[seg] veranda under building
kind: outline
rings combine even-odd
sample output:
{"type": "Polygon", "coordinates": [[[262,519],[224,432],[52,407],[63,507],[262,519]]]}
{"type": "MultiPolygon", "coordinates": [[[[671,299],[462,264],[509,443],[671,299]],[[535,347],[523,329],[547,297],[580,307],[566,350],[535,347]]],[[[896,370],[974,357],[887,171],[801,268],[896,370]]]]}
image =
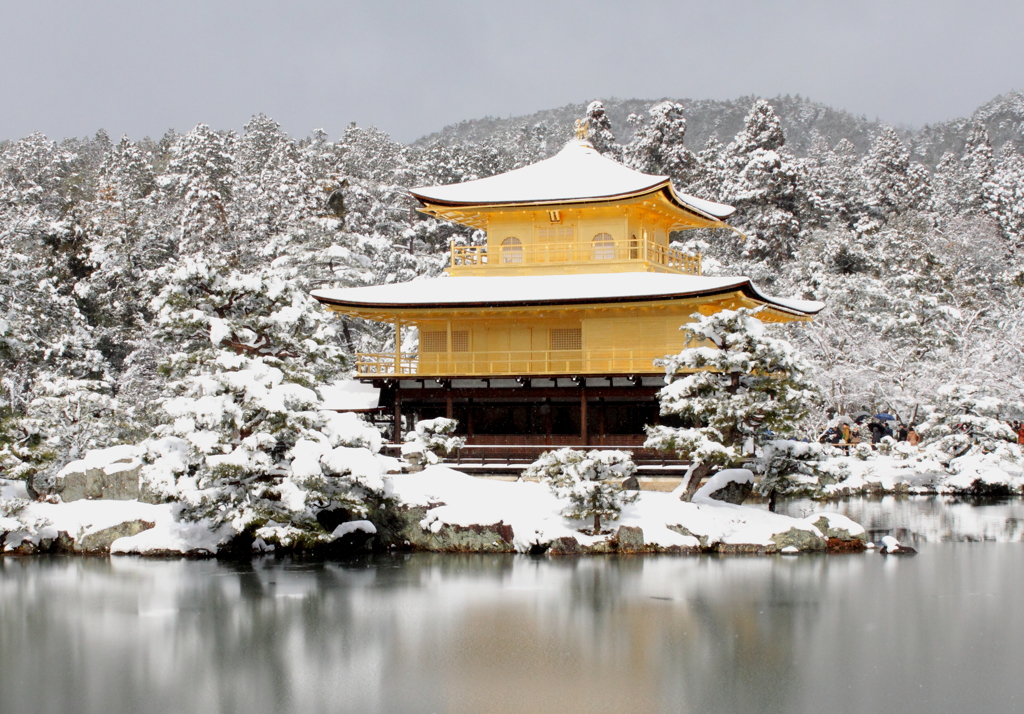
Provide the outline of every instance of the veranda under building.
{"type": "Polygon", "coordinates": [[[459,184],[412,189],[422,212],[486,231],[485,246],[452,246],[448,276],[399,284],[314,291],[313,296],[331,310],[347,316],[390,323],[396,334],[394,353],[357,355],[356,377],[380,388],[380,405],[394,416],[396,442],[401,439],[402,422],[444,416],[457,419],[468,444],[559,446],[640,446],[644,440],[644,426],[659,422],[657,392],[664,384],[664,371],[654,361],[686,347],[680,328],[694,313],[709,314],[725,309],[765,307],[758,315],[764,321],[810,320],[823,307],[822,303],[774,298],[761,293],[747,277],[703,277],[700,256],[687,255],[669,246],[672,232],[698,228],[725,228],[734,208],[677,192],[668,177],[642,174],[601,155],[586,141],[577,139],[551,159],[495,176],[459,184]],[[403,332],[418,329],[418,352],[401,352],[403,332]]]}

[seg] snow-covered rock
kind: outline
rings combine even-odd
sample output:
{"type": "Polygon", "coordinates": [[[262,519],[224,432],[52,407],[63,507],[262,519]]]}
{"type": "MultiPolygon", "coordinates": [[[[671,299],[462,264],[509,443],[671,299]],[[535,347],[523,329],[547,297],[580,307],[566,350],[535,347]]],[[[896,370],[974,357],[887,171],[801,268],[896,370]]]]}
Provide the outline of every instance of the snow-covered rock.
{"type": "Polygon", "coordinates": [[[739,469],[724,469],[715,474],[694,494],[693,502],[701,502],[711,499],[740,505],[753,491],[754,474],[750,469],[739,469]]]}
{"type": "Polygon", "coordinates": [[[66,502],[83,499],[136,500],[140,498],[140,479],[144,449],[134,445],[121,445],[108,448],[88,451],[83,459],[70,462],[57,473],[52,492],[66,502]]]}
{"type": "Polygon", "coordinates": [[[810,521],[771,513],[761,508],[739,506],[709,499],[700,503],[686,503],[669,493],[642,491],[636,501],[624,507],[615,523],[618,529],[615,535],[591,535],[580,530],[590,524],[561,516],[566,501],[538,482],[505,482],[474,478],[443,466],[432,466],[419,473],[393,476],[393,495],[403,503],[410,545],[434,550],[491,550],[507,552],[608,552],[616,549],[618,534],[627,534],[628,550],[640,549],[635,537],[642,535],[644,552],[694,552],[699,550],[772,553],[790,545],[802,550],[817,550],[826,548],[825,534],[810,521]]]}

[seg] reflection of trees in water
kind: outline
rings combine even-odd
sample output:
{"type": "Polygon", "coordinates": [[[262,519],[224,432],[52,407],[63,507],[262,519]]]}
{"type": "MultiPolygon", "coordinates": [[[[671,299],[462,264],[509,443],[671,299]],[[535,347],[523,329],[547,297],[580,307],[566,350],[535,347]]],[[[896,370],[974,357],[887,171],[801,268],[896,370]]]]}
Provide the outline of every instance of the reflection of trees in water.
{"type": "Polygon", "coordinates": [[[269,559],[246,563],[117,560],[5,561],[0,589],[0,692],[29,689],[18,710],[256,712],[299,711],[532,711],[608,710],[609,701],[624,711],[783,711],[802,701],[797,659],[820,615],[825,576],[844,559],[746,559],[627,557],[543,558],[419,554],[372,558],[340,564],[305,564],[269,559]],[[46,667],[29,666],[16,659],[28,651],[46,667]]]}
{"type": "Polygon", "coordinates": [[[659,618],[663,628],[658,658],[663,664],[664,700],[679,703],[681,711],[706,712],[789,712],[799,705],[803,685],[799,676],[798,661],[808,635],[821,612],[820,599],[824,596],[823,559],[809,566],[806,560],[792,568],[776,561],[740,562],[707,558],[689,573],[695,581],[684,602],[665,602],[659,618]]]}

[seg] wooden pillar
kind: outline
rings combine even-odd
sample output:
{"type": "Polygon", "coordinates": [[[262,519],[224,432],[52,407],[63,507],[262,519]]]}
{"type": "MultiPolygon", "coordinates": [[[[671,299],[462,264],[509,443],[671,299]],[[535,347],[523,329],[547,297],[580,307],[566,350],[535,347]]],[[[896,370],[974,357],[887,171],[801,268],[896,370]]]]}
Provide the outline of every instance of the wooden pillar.
{"type": "Polygon", "coordinates": [[[394,413],[394,434],[393,434],[395,443],[402,443],[401,404],[400,388],[396,386],[394,413]]]}
{"type": "Polygon", "coordinates": [[[581,399],[580,403],[581,417],[581,439],[582,445],[586,446],[588,442],[587,411],[587,402],[586,387],[581,385],[580,390],[581,399]]]}
{"type": "MultiPolygon", "coordinates": [[[[454,369],[453,360],[453,351],[452,332],[451,321],[450,319],[446,321],[446,353],[445,357],[446,361],[445,370],[445,374],[452,374],[454,369]]],[[[448,418],[451,418],[450,409],[449,405],[449,414],[448,418]]],[[[451,240],[454,247],[454,239],[451,240]]]]}
{"type": "Polygon", "coordinates": [[[553,417],[551,403],[550,399],[545,399],[544,405],[545,405],[547,409],[545,415],[545,444],[550,446],[551,442],[553,423],[553,417]]]}
{"type": "Polygon", "coordinates": [[[606,445],[606,425],[605,418],[606,406],[603,398],[600,398],[598,406],[599,424],[599,429],[600,435],[599,442],[602,446],[606,445]]]}
{"type": "Polygon", "coordinates": [[[473,399],[469,398],[467,401],[467,438],[471,440],[473,436],[473,429],[474,425],[473,414],[473,399]]]}
{"type": "Polygon", "coordinates": [[[397,376],[401,374],[401,322],[396,320],[395,325],[395,345],[394,372],[397,376]]]}
{"type": "Polygon", "coordinates": [[[453,402],[451,394],[450,388],[446,388],[445,393],[446,419],[453,419],[453,402]]]}

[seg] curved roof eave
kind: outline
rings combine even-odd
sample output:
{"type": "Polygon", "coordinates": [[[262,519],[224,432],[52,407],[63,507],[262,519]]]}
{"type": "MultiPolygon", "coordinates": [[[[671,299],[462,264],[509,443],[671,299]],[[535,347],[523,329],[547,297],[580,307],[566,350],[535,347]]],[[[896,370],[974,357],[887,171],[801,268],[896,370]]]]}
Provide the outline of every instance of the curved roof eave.
{"type": "MultiPolygon", "coordinates": [[[[429,291],[431,299],[386,299],[387,286],[313,291],[312,296],[325,305],[367,311],[398,310],[423,311],[441,309],[474,309],[528,307],[547,307],[620,303],[654,302],[701,297],[714,297],[738,291],[747,297],[779,311],[799,317],[813,316],[825,307],[821,302],[775,298],[761,293],[748,277],[704,279],[705,285],[701,287],[658,289],[648,291],[627,285],[616,288],[613,284],[622,280],[619,276],[632,274],[600,275],[604,289],[585,291],[591,294],[569,295],[557,290],[548,297],[520,297],[521,291],[517,289],[488,299],[482,293],[474,278],[440,278],[395,285],[395,287],[420,284],[423,289],[430,287],[422,283],[443,280],[449,288],[455,286],[447,281],[459,281],[458,285],[466,287],[465,296],[440,294],[435,290],[429,291]],[[357,292],[370,293],[367,299],[346,299],[345,293],[357,292]]],[[[521,276],[498,278],[509,286],[538,287],[547,282],[544,278],[561,277],[564,285],[566,276],[521,276]],[[541,283],[536,282],[536,277],[541,277],[541,283]]],[[[575,281],[582,282],[594,276],[571,276],[575,281]]],[[[645,274],[649,288],[650,276],[645,274]]]]}
{"type": "Polygon", "coordinates": [[[713,223],[721,223],[735,212],[735,207],[719,204],[676,192],[669,178],[663,180],[645,189],[624,193],[601,196],[554,199],[543,199],[532,201],[512,201],[483,203],[434,199],[410,189],[409,194],[420,202],[424,208],[474,209],[478,210],[492,208],[561,206],[588,203],[604,203],[642,197],[664,192],[669,203],[686,212],[713,223]],[[710,212],[712,207],[719,209],[716,213],[710,212]]]}

